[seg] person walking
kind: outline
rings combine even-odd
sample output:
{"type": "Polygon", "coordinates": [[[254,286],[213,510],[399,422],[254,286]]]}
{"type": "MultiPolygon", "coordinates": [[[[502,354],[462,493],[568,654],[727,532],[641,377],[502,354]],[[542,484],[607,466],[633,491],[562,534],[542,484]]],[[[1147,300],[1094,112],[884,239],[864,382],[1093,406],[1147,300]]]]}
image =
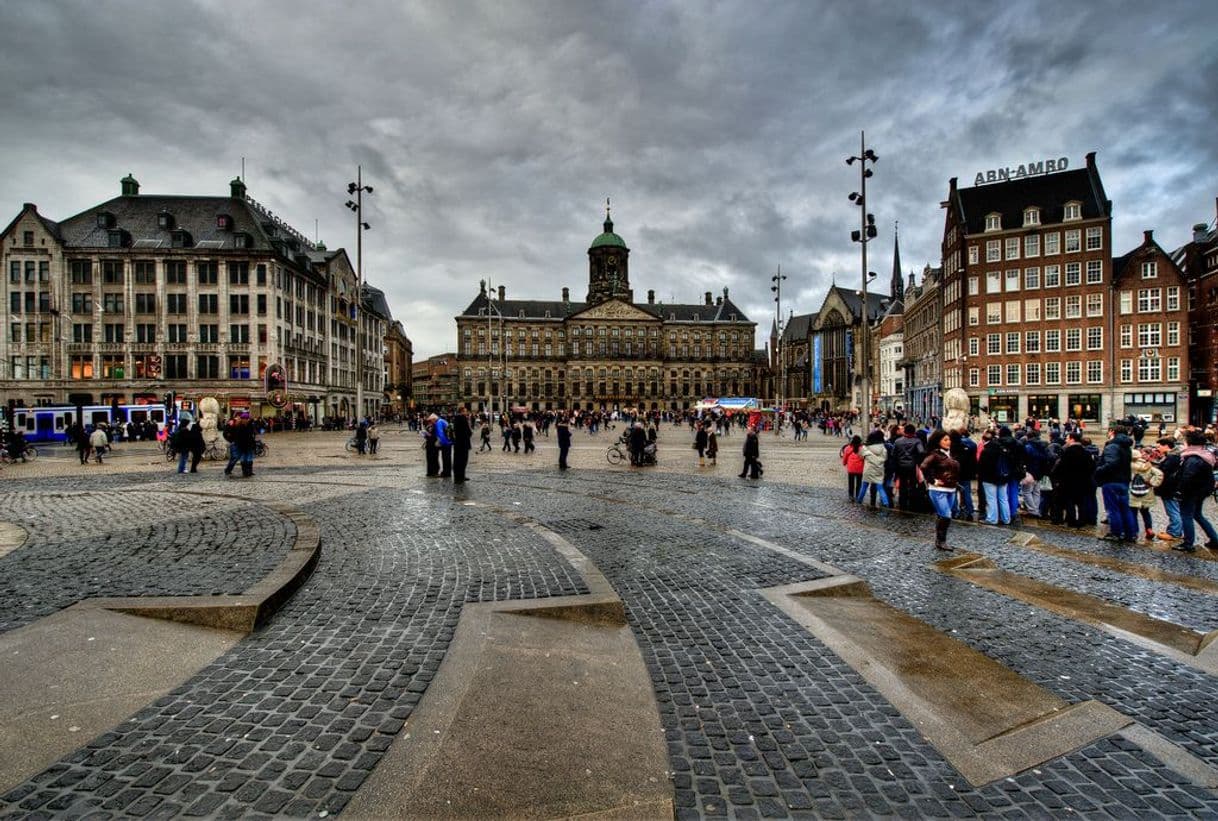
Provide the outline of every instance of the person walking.
{"type": "Polygon", "coordinates": [[[522,437],[524,445],[524,452],[528,454],[535,451],[535,429],[532,420],[526,419],[522,425],[522,437]]]}
{"type": "Polygon", "coordinates": [[[1211,550],[1218,550],[1218,533],[1210,522],[1203,515],[1202,509],[1207,497],[1214,491],[1214,472],[1216,460],[1214,453],[1207,449],[1205,436],[1200,430],[1185,431],[1185,447],[1180,453],[1181,462],[1177,492],[1183,531],[1183,540],[1171,549],[1190,553],[1195,551],[1195,524],[1199,524],[1208,537],[1205,547],[1211,550]]]}
{"type": "Polygon", "coordinates": [[[103,455],[108,445],[109,440],[104,429],[99,424],[94,430],[89,438],[89,443],[97,463],[102,465],[103,461],[103,455]]]}
{"type": "Polygon", "coordinates": [[[426,476],[430,478],[439,478],[440,472],[439,447],[436,432],[437,415],[433,413],[428,416],[424,424],[424,443],[426,470],[426,476]]]}
{"type": "Polygon", "coordinates": [[[69,439],[75,444],[79,456],[80,464],[83,465],[87,463],[91,448],[89,436],[81,423],[75,422],[68,430],[69,439]]]}
{"type": "Polygon", "coordinates": [[[706,425],[700,421],[697,424],[697,430],[693,446],[698,453],[699,467],[705,466],[705,453],[708,443],[708,435],[706,425]]]}
{"type": "Polygon", "coordinates": [[[436,440],[441,462],[440,478],[450,478],[452,474],[452,440],[448,421],[442,416],[437,416],[435,423],[436,440]]]}
{"type": "Polygon", "coordinates": [[[379,426],[375,420],[370,420],[367,427],[367,435],[369,454],[376,455],[378,451],[380,433],[379,426]]]}
{"type": "Polygon", "coordinates": [[[869,433],[866,443],[861,450],[864,466],[861,478],[861,483],[855,502],[862,503],[866,494],[870,489],[870,507],[875,510],[877,493],[882,504],[886,507],[891,507],[891,501],[883,482],[888,452],[885,446],[883,432],[877,429],[869,433]]]}
{"type": "Polygon", "coordinates": [[[759,439],[755,425],[749,425],[743,448],[744,465],[738,478],[750,478],[755,480],[760,478],[763,472],[759,458],[759,439]]]}
{"type": "Polygon", "coordinates": [[[1110,533],[1102,537],[1106,541],[1132,542],[1137,540],[1137,522],[1129,503],[1129,485],[1132,478],[1131,464],[1133,442],[1122,425],[1110,425],[1107,442],[1095,467],[1094,478],[1100,489],[1108,519],[1110,533]]]}
{"type": "Polygon", "coordinates": [[[927,483],[931,502],[936,514],[936,531],[935,548],[944,551],[951,550],[946,541],[947,533],[956,508],[957,486],[959,475],[959,464],[951,455],[952,438],[942,429],[933,432],[929,438],[929,444],[934,448],[921,463],[920,468],[927,483]]]}
{"type": "Polygon", "coordinates": [[[861,501],[861,494],[862,478],[864,470],[864,459],[861,452],[863,443],[861,437],[856,435],[842,448],[840,456],[843,465],[845,466],[848,480],[847,494],[850,501],[861,501]]]}
{"type": "Polygon", "coordinates": [[[1158,533],[1158,539],[1165,541],[1179,541],[1183,535],[1183,530],[1179,502],[1177,495],[1179,484],[1179,472],[1181,464],[1180,450],[1175,439],[1168,437],[1158,439],[1156,449],[1159,457],[1154,462],[1164,476],[1161,484],[1152,491],[1161,502],[1168,521],[1166,528],[1158,533]]]}
{"type": "Polygon", "coordinates": [[[479,453],[486,451],[488,452],[492,450],[491,443],[491,430],[489,422],[484,420],[480,428],[480,444],[479,453]]]}
{"type": "Polygon", "coordinates": [[[567,460],[572,441],[569,419],[565,413],[561,413],[558,417],[555,425],[557,434],[557,442],[559,450],[559,456],[558,465],[560,470],[567,470],[569,466],[567,460]]]}
{"type": "Polygon", "coordinates": [[[706,457],[710,462],[711,467],[717,466],[718,438],[718,434],[713,426],[707,430],[707,438],[706,457]]]}
{"type": "Polygon", "coordinates": [[[505,419],[500,422],[501,434],[503,442],[501,450],[503,452],[510,452],[511,450],[512,431],[510,423],[505,419]]]}
{"type": "Polygon", "coordinates": [[[637,466],[642,466],[644,462],[644,452],[647,445],[647,435],[642,422],[636,422],[623,436],[627,442],[632,465],[637,466]]]}
{"type": "Polygon", "coordinates": [[[463,483],[467,481],[466,472],[470,451],[472,447],[472,430],[466,408],[463,406],[458,408],[450,429],[452,437],[453,460],[453,484],[463,483]]]}
{"type": "Polygon", "coordinates": [[[512,423],[511,430],[511,442],[515,453],[519,453],[521,450],[521,443],[523,438],[522,425],[517,421],[512,423]]]}
{"type": "Polygon", "coordinates": [[[361,421],[358,425],[355,432],[355,436],[357,451],[360,455],[366,455],[368,435],[366,422],[361,421]]]}
{"type": "Polygon", "coordinates": [[[191,455],[189,446],[190,436],[190,425],[183,423],[178,426],[175,430],[169,441],[173,450],[178,456],[178,462],[177,471],[180,475],[186,473],[186,467],[188,459],[191,455]]]}

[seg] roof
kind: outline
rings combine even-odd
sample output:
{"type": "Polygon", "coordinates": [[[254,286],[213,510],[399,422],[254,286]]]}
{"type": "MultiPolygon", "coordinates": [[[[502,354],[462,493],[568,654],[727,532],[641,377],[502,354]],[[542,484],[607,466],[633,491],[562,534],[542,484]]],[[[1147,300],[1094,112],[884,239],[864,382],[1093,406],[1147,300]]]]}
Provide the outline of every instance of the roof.
{"type": "Polygon", "coordinates": [[[784,342],[802,341],[809,338],[816,314],[806,314],[802,315],[796,315],[789,318],[782,337],[784,342]]]}
{"type": "Polygon", "coordinates": [[[590,248],[609,246],[625,248],[627,247],[624,241],[620,236],[613,232],[613,223],[607,214],[606,219],[603,225],[604,232],[594,239],[590,248]]]}
{"type": "MultiPolygon", "coordinates": [[[[694,304],[630,303],[636,308],[664,321],[729,322],[746,323],[751,322],[727,296],[714,305],[694,304]]],[[[593,306],[587,302],[561,301],[494,299],[492,312],[497,309],[506,318],[518,318],[522,316],[527,319],[562,319],[581,312],[593,306]]],[[[481,291],[462,313],[461,316],[485,316],[491,301],[485,291],[481,291]]]]}
{"type": "Polygon", "coordinates": [[[36,218],[47,232],[51,234],[56,240],[62,241],[62,237],[60,231],[60,224],[44,217],[38,213],[36,205],[32,203],[25,203],[22,210],[8,225],[3,231],[0,231],[0,236],[6,236],[27,212],[32,212],[36,218]]]}
{"type": "MultiPolygon", "coordinates": [[[[890,297],[885,294],[868,292],[867,297],[868,313],[867,320],[870,322],[882,316],[886,310],[890,297]]],[[[836,291],[842,300],[851,311],[855,318],[859,318],[862,312],[862,299],[858,292],[842,288],[833,284],[830,289],[836,291]]]]}
{"type": "Polygon", "coordinates": [[[378,315],[387,320],[391,320],[392,316],[391,311],[383,291],[379,289],[364,283],[363,287],[364,303],[368,310],[378,315]]]}
{"type": "Polygon", "coordinates": [[[956,207],[969,235],[985,233],[985,216],[994,213],[1000,214],[1002,230],[1023,227],[1024,208],[1035,207],[1040,208],[1041,224],[1061,223],[1066,202],[1077,201],[1081,203],[1081,215],[1084,220],[1111,216],[1111,203],[1107,200],[1094,161],[1094,152],[1087,156],[1087,165],[1083,168],[959,189],[955,191],[956,207]]]}

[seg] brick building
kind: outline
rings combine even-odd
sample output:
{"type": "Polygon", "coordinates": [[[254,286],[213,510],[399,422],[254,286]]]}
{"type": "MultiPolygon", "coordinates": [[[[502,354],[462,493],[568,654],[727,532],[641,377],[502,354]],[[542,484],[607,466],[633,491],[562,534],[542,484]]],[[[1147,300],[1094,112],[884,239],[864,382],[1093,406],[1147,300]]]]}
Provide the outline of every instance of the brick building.
{"type": "Polygon", "coordinates": [[[1218,394],[1218,228],[1216,222],[1209,225],[1202,223],[1193,225],[1193,239],[1173,253],[1173,260],[1186,276],[1188,284],[1189,332],[1189,359],[1188,388],[1190,396],[1190,423],[1201,424],[1218,421],[1218,403],[1215,398],[1218,394]]]}
{"type": "Polygon", "coordinates": [[[410,407],[415,410],[428,411],[454,409],[460,400],[460,364],[456,352],[439,354],[412,364],[412,382],[410,407]]]}
{"type": "Polygon", "coordinates": [[[924,420],[943,415],[942,393],[944,388],[942,362],[943,338],[942,269],[925,266],[921,284],[917,283],[912,273],[905,293],[905,308],[903,314],[903,339],[904,357],[897,363],[904,373],[905,393],[905,408],[907,415],[924,420]]]}
{"type": "Polygon", "coordinates": [[[413,347],[401,322],[395,320],[388,323],[384,349],[384,366],[385,398],[383,409],[385,413],[400,414],[405,412],[412,397],[412,361],[413,347]]]}

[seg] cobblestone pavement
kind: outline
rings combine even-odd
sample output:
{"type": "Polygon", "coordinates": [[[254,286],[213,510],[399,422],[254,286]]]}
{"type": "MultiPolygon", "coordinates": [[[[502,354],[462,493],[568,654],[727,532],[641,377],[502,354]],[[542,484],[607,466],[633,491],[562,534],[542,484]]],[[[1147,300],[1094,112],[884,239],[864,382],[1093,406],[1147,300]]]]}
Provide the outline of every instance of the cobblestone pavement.
{"type": "MultiPolygon", "coordinates": [[[[29,478],[0,500],[0,516],[31,528],[31,541],[0,561],[0,586],[12,561],[42,567],[25,553],[74,544],[72,510],[114,500],[119,510],[157,504],[166,519],[129,528],[100,525],[80,540],[121,555],[183,540],[180,552],[145,554],[140,561],[171,564],[184,593],[243,586],[259,577],[260,568],[236,553],[224,573],[192,557],[218,540],[236,549],[245,536],[225,542],[238,515],[249,515],[259,535],[290,526],[256,502],[291,501],[317,520],[323,557],[310,580],[267,625],[163,699],[1,797],[0,811],[15,816],[314,816],[339,812],[395,739],[440,666],[465,602],[585,593],[583,581],[546,541],[490,509],[503,507],[540,520],[593,560],[621,596],[653,683],[667,737],[678,817],[886,816],[1218,816],[1218,800],[1122,737],[1109,738],[996,784],[974,789],[859,675],[762,597],[757,589],[818,578],[823,571],[730,534],[741,530],[865,578],[878,597],[972,646],[1070,702],[1100,699],[1218,768],[1218,683],[1205,674],[1103,632],[934,571],[930,521],[922,517],[873,512],[845,502],[833,441],[803,450],[763,442],[766,482],[736,480],[733,465],[699,471],[688,465],[665,472],[592,470],[604,447],[576,449],[575,470],[560,475],[550,463],[497,455],[475,461],[469,486],[419,478],[421,455],[407,436],[387,444],[385,458],[365,461],[306,453],[263,465],[254,481],[178,476],[146,466],[80,478],[29,478]],[[188,505],[165,502],[176,494],[235,493],[245,501],[199,495],[188,505]],[[211,527],[210,535],[187,546],[190,533],[211,527]]],[[[1010,542],[1010,529],[957,525],[950,535],[958,547],[984,553],[1005,569],[1107,599],[1202,631],[1218,627],[1213,596],[1033,552],[1010,542]]],[[[71,563],[67,547],[44,560],[48,571],[71,576],[35,607],[17,610],[18,623],[83,595],[121,595],[122,576],[71,563]]],[[[1109,555],[1172,572],[1214,578],[1216,563],[1135,548],[1116,551],[1077,534],[1051,532],[1042,537],[1079,554],[1109,555]]]]}

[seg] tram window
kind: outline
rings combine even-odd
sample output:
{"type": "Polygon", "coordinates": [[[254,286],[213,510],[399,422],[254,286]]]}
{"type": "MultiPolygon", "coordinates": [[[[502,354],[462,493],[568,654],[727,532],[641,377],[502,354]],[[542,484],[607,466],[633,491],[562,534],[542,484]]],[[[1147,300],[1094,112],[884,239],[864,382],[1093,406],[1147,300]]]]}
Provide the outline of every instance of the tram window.
{"type": "Polygon", "coordinates": [[[153,421],[159,424],[164,422],[164,410],[152,410],[151,415],[153,421]]]}
{"type": "Polygon", "coordinates": [[[64,430],[66,425],[65,424],[64,416],[61,412],[54,415],[54,424],[55,430],[60,431],[64,430]]]}
{"type": "Polygon", "coordinates": [[[101,423],[109,423],[109,416],[108,411],[93,411],[91,414],[91,422],[95,427],[101,423]]]}

